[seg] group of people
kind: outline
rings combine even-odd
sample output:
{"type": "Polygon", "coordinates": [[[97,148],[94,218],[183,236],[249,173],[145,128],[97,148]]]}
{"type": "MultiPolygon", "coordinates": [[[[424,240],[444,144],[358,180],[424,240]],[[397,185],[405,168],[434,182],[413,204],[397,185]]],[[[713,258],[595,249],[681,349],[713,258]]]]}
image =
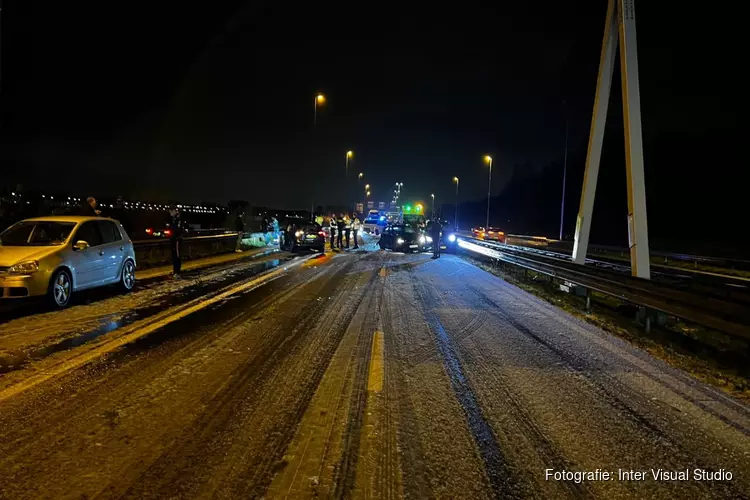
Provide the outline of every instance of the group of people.
{"type": "Polygon", "coordinates": [[[361,222],[355,213],[350,218],[349,214],[341,213],[338,217],[335,213],[326,218],[330,229],[330,245],[332,250],[339,249],[350,249],[350,239],[353,232],[353,249],[359,249],[359,233],[361,230],[361,222]]]}

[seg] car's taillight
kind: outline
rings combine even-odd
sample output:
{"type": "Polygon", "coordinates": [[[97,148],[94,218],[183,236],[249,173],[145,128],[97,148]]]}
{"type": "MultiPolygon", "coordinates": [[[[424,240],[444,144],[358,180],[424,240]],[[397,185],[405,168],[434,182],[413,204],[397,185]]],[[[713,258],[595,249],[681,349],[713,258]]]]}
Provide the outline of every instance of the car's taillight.
{"type": "Polygon", "coordinates": [[[152,234],[153,233],[153,229],[152,228],[148,228],[144,231],[148,234],[152,234]]]}
{"type": "Polygon", "coordinates": [[[164,232],[165,236],[171,236],[172,232],[171,229],[166,229],[164,232]]]}
{"type": "Polygon", "coordinates": [[[326,237],[326,233],[323,231],[319,231],[318,234],[319,236],[326,237]]]}

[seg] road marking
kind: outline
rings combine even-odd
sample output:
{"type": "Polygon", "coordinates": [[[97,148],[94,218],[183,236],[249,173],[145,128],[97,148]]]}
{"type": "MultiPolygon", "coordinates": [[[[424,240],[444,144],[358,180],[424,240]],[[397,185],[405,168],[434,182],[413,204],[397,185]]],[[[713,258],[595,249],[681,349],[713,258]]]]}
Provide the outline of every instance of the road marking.
{"type": "Polygon", "coordinates": [[[376,331],[373,336],[368,383],[368,391],[372,391],[377,393],[381,392],[383,388],[384,372],[384,352],[383,331],[376,331]]]}
{"type": "Polygon", "coordinates": [[[194,305],[180,309],[183,306],[176,306],[177,311],[141,327],[137,327],[133,330],[92,349],[52,367],[44,372],[34,375],[0,391],[0,402],[17,395],[50,379],[82,366],[99,357],[100,357],[189,315],[203,309],[232,295],[251,290],[279,278],[284,272],[305,263],[312,255],[273,270],[207,299],[197,299],[194,305]]]}
{"type": "Polygon", "coordinates": [[[303,267],[315,267],[324,264],[328,262],[333,258],[334,254],[329,252],[322,254],[313,254],[309,260],[305,263],[303,267]]]}

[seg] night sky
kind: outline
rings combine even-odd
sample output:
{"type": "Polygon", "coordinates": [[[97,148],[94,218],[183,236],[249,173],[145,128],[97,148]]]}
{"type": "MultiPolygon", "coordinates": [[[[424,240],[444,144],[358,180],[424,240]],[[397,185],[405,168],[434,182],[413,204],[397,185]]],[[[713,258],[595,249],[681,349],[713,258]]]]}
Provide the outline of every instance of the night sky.
{"type": "MultiPolygon", "coordinates": [[[[240,199],[281,208],[304,208],[316,204],[351,202],[357,195],[355,175],[362,170],[376,200],[390,200],[393,183],[403,181],[405,198],[426,200],[433,191],[441,204],[454,202],[453,175],[461,178],[461,200],[482,202],[488,180],[481,156],[494,155],[493,190],[503,220],[523,220],[526,212],[535,211],[533,227],[516,229],[556,234],[566,114],[570,123],[567,220],[574,225],[591,116],[606,2],[465,2],[444,4],[401,2],[354,3],[220,2],[44,2],[26,0],[3,5],[2,157],[4,184],[72,190],[80,194],[219,202],[240,199]],[[313,96],[319,91],[328,97],[313,128],[313,96]],[[348,148],[355,152],[348,180],[343,169],[348,148]]],[[[636,1],[650,232],[687,231],[697,227],[730,232],[747,212],[742,183],[733,180],[748,166],[740,151],[739,104],[745,94],[740,13],[658,6],[636,1]]],[[[594,236],[616,225],[615,239],[625,230],[626,203],[620,87],[613,86],[594,226],[594,236]]]]}

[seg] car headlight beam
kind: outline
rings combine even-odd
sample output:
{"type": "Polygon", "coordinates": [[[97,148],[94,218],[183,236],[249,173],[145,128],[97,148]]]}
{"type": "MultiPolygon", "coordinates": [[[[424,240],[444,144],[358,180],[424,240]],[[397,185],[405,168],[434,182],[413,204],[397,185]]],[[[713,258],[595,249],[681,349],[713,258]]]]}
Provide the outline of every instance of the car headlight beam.
{"type": "Polygon", "coordinates": [[[401,245],[405,243],[404,242],[403,238],[399,238],[396,240],[397,244],[401,245]]]}
{"type": "Polygon", "coordinates": [[[449,242],[451,242],[452,243],[456,241],[456,235],[454,234],[450,234],[448,237],[449,242]]]}

